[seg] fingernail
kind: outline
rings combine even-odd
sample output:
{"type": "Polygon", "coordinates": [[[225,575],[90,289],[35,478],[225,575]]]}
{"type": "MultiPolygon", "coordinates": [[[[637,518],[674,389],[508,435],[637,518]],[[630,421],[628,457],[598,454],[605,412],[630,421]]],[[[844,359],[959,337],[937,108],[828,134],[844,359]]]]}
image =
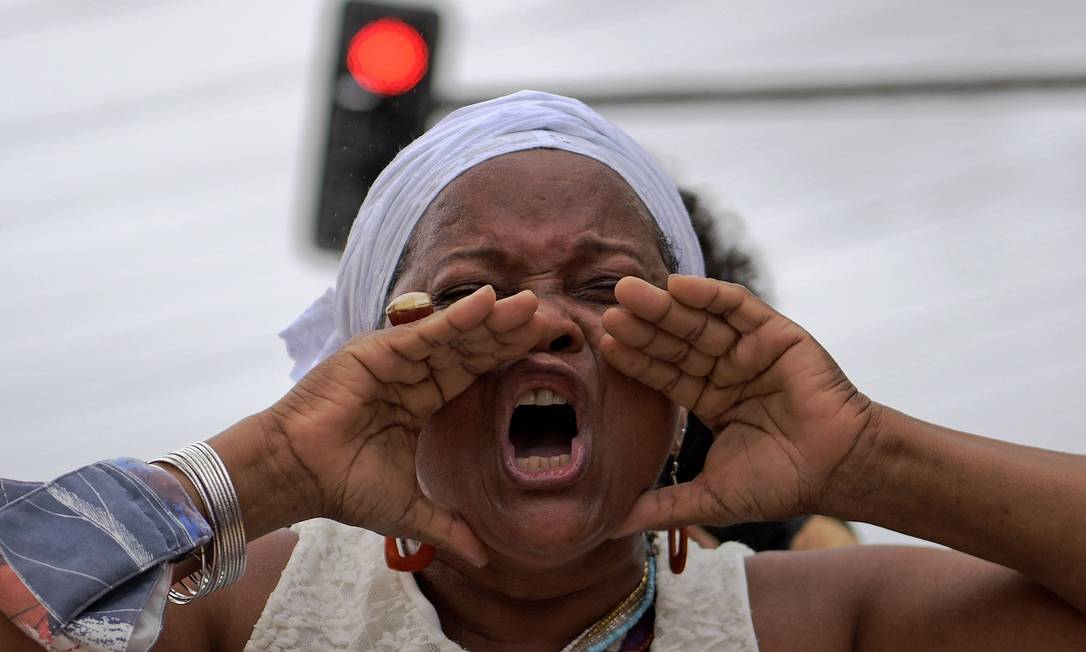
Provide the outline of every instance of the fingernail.
{"type": "Polygon", "coordinates": [[[397,297],[390,302],[386,309],[386,315],[392,325],[399,325],[419,320],[433,313],[434,309],[429,295],[424,292],[408,292],[397,297]]]}

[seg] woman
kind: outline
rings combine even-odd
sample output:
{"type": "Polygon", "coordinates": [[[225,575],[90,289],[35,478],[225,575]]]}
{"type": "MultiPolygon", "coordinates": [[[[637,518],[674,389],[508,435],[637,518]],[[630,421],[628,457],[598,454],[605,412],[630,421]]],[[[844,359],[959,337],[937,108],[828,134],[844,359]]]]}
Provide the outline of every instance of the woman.
{"type": "MultiPolygon", "coordinates": [[[[1086,630],[1086,464],[1078,457],[1014,446],[925,424],[879,404],[859,392],[811,336],[738,285],[702,278],[700,255],[674,186],[629,138],[572,99],[526,92],[457,111],[399,156],[373,188],[351,233],[335,292],[318,301],[287,334],[301,380],[282,400],[210,440],[236,487],[249,546],[249,569],[236,585],[185,606],[170,605],[157,649],[296,649],[559,650],[591,638],[599,649],[1023,649],[1081,649],[1086,630]],[[750,555],[733,544],[710,552],[691,549],[686,572],[655,566],[667,545],[642,533],[689,524],[781,520],[804,512],[872,522],[962,550],[853,547],[828,551],[750,555]],[[655,489],[655,480],[692,413],[717,434],[701,475],[689,482],[655,489]],[[414,323],[383,329],[382,305],[408,292],[425,292],[439,311],[414,323]],[[435,544],[434,559],[391,549],[389,562],[415,572],[397,573],[384,567],[381,538],[374,533],[435,544]],[[280,529],[316,516],[333,519],[280,529]]],[[[4,649],[33,648],[5,621],[4,649]]],[[[195,497],[197,492],[175,457],[165,468],[195,497]]],[[[214,500],[193,500],[206,514],[214,500]]],[[[682,562],[677,539],[668,554],[682,562]]]]}

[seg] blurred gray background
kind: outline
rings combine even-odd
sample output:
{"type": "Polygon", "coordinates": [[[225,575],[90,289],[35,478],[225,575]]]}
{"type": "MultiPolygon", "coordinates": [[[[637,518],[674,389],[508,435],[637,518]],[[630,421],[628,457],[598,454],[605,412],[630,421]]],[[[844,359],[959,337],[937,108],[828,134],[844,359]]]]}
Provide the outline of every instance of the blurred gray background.
{"type": "MultiPolygon", "coordinates": [[[[124,455],[148,458],[206,437],[276,400],[289,386],[287,357],[275,334],[334,280],[335,261],[309,246],[313,149],[322,145],[327,67],[320,54],[336,36],[326,2],[174,0],[1,0],[0,5],[0,358],[0,476],[40,480],[94,459],[124,455]]],[[[819,337],[860,388],[877,400],[931,421],[1030,445],[1084,453],[1086,337],[1086,89],[975,94],[935,94],[601,107],[655,153],[681,183],[703,192],[717,209],[742,214],[748,228],[726,234],[753,244],[762,256],[778,307],[819,337]]],[[[469,97],[524,88],[597,93],[630,88],[725,88],[1086,74],[1086,4],[1073,1],[847,1],[595,2],[438,2],[444,22],[435,78],[436,94],[469,97]]],[[[908,541],[902,535],[862,525],[867,541],[908,541]]]]}

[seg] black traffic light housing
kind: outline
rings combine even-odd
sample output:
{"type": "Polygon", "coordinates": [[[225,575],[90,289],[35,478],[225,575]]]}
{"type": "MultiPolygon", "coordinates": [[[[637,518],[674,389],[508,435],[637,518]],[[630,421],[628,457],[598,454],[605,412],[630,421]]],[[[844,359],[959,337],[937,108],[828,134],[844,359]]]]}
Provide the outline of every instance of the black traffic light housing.
{"type": "Polygon", "coordinates": [[[331,89],[331,108],[319,188],[316,225],[316,242],[320,248],[341,250],[345,246],[350,227],[365,196],[376,177],[400,149],[422,134],[433,105],[430,91],[434,52],[438,30],[438,14],[431,10],[390,6],[366,2],[348,1],[344,5],[331,89]],[[367,67],[375,70],[375,75],[367,74],[367,67]]]}

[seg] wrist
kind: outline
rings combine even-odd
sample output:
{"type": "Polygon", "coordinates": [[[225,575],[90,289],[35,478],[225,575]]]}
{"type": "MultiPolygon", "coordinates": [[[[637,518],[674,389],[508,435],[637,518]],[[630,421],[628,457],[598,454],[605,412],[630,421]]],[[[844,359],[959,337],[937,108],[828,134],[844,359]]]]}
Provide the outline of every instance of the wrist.
{"type": "Polygon", "coordinates": [[[883,491],[892,474],[886,464],[893,464],[900,446],[893,423],[894,419],[903,415],[875,401],[870,401],[863,414],[862,426],[852,445],[833,470],[825,483],[817,513],[847,520],[867,521],[873,497],[883,491]]]}
{"type": "Polygon", "coordinates": [[[208,441],[222,459],[234,484],[242,510],[243,520],[249,540],[257,539],[267,533],[317,516],[314,484],[309,474],[300,464],[290,449],[286,434],[273,414],[266,410],[245,418],[208,441]]]}
{"type": "Polygon", "coordinates": [[[173,465],[160,461],[150,462],[151,465],[164,471],[171,475],[174,479],[182,488],[189,498],[192,505],[199,513],[206,523],[210,523],[209,513],[196,488],[186,475],[173,465]]]}

